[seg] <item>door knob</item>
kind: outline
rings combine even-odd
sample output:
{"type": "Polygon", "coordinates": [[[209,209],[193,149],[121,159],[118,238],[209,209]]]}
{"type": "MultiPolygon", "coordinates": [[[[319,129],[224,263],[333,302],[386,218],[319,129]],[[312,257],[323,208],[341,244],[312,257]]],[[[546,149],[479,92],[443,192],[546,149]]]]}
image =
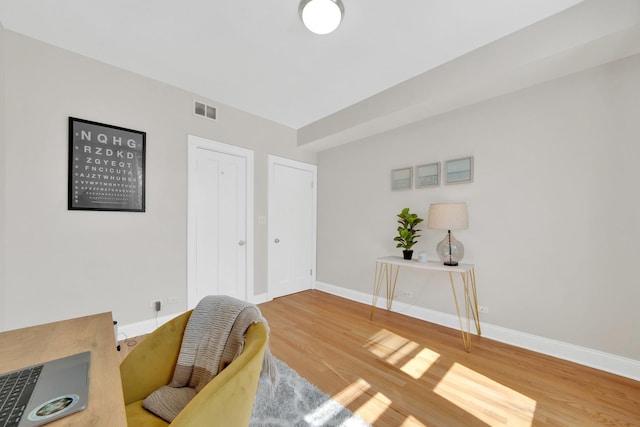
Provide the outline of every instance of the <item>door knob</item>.
{"type": "Polygon", "coordinates": [[[275,243],[279,243],[280,241],[277,237],[274,241],[275,243]]]}
{"type": "Polygon", "coordinates": [[[237,243],[241,246],[244,246],[246,242],[242,240],[241,240],[237,243]]]}

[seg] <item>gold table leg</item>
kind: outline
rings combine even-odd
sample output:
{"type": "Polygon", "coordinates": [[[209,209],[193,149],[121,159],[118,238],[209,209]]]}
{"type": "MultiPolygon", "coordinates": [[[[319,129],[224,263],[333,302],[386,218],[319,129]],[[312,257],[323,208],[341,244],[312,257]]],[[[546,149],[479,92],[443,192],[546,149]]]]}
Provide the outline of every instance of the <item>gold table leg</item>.
{"type": "Polygon", "coordinates": [[[383,274],[382,271],[384,264],[380,263],[381,262],[376,262],[376,266],[374,280],[373,298],[372,303],[370,316],[370,320],[374,319],[373,318],[374,312],[377,302],[381,286],[383,274]]]}
{"type": "Polygon", "coordinates": [[[463,297],[464,301],[465,317],[467,321],[466,329],[464,328],[459,304],[452,272],[449,272],[449,276],[457,314],[459,319],[460,329],[464,346],[467,352],[471,351],[471,331],[470,327],[471,317],[473,318],[476,329],[478,335],[481,335],[477,298],[475,275],[474,270],[472,269],[467,272],[460,272],[464,293],[463,297]]]}
{"type": "Polygon", "coordinates": [[[389,264],[381,262],[376,262],[376,270],[374,278],[374,284],[373,297],[370,318],[372,320],[380,291],[381,289],[383,277],[385,279],[386,291],[386,300],[387,310],[391,310],[399,273],[400,266],[396,266],[395,272],[392,264],[389,264]]]}
{"type": "Polygon", "coordinates": [[[481,330],[479,314],[476,286],[475,271],[473,268],[469,271],[470,283],[471,283],[472,299],[469,299],[470,306],[472,310],[472,313],[474,318],[476,329],[478,335],[482,335],[481,330]]]}
{"type": "Polygon", "coordinates": [[[389,270],[389,276],[387,276],[387,310],[391,310],[394,296],[398,277],[400,268],[400,265],[396,266],[395,275],[393,273],[393,265],[388,264],[389,270]],[[391,285],[390,279],[393,278],[393,281],[391,285]]]}

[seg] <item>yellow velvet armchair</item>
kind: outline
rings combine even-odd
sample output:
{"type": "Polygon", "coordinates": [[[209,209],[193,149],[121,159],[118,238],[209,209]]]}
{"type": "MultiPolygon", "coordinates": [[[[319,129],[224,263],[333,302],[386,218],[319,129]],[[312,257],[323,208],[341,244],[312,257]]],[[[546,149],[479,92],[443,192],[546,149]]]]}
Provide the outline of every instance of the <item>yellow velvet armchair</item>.
{"type": "Polygon", "coordinates": [[[123,361],[120,366],[128,427],[185,426],[196,427],[201,426],[216,427],[245,426],[249,424],[267,342],[267,332],[263,323],[252,324],[247,331],[245,344],[241,355],[237,358],[203,388],[179,414],[171,424],[142,408],[142,401],[152,392],[171,381],[180,350],[183,334],[192,311],[188,311],[168,322],[146,337],[123,361]]]}

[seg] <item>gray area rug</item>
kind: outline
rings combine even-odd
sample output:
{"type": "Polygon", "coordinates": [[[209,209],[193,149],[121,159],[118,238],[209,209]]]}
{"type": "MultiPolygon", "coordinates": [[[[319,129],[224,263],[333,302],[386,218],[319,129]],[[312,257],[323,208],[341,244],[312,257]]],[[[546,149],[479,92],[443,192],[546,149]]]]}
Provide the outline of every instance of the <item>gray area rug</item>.
{"type": "Polygon", "coordinates": [[[268,380],[261,378],[259,383],[250,424],[251,427],[284,427],[288,426],[303,427],[309,426],[354,427],[371,426],[350,411],[314,386],[283,362],[276,358],[276,363],[279,371],[280,379],[274,393],[272,394],[268,380]]]}

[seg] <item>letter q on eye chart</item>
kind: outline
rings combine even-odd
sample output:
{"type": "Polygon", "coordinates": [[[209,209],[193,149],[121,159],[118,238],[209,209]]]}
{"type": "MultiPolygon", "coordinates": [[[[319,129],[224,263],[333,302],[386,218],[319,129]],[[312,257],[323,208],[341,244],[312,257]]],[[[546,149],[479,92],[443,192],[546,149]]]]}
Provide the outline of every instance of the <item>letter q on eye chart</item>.
{"type": "Polygon", "coordinates": [[[145,154],[146,132],[140,131],[69,117],[69,165],[68,210],[88,210],[145,212],[145,154]]]}

